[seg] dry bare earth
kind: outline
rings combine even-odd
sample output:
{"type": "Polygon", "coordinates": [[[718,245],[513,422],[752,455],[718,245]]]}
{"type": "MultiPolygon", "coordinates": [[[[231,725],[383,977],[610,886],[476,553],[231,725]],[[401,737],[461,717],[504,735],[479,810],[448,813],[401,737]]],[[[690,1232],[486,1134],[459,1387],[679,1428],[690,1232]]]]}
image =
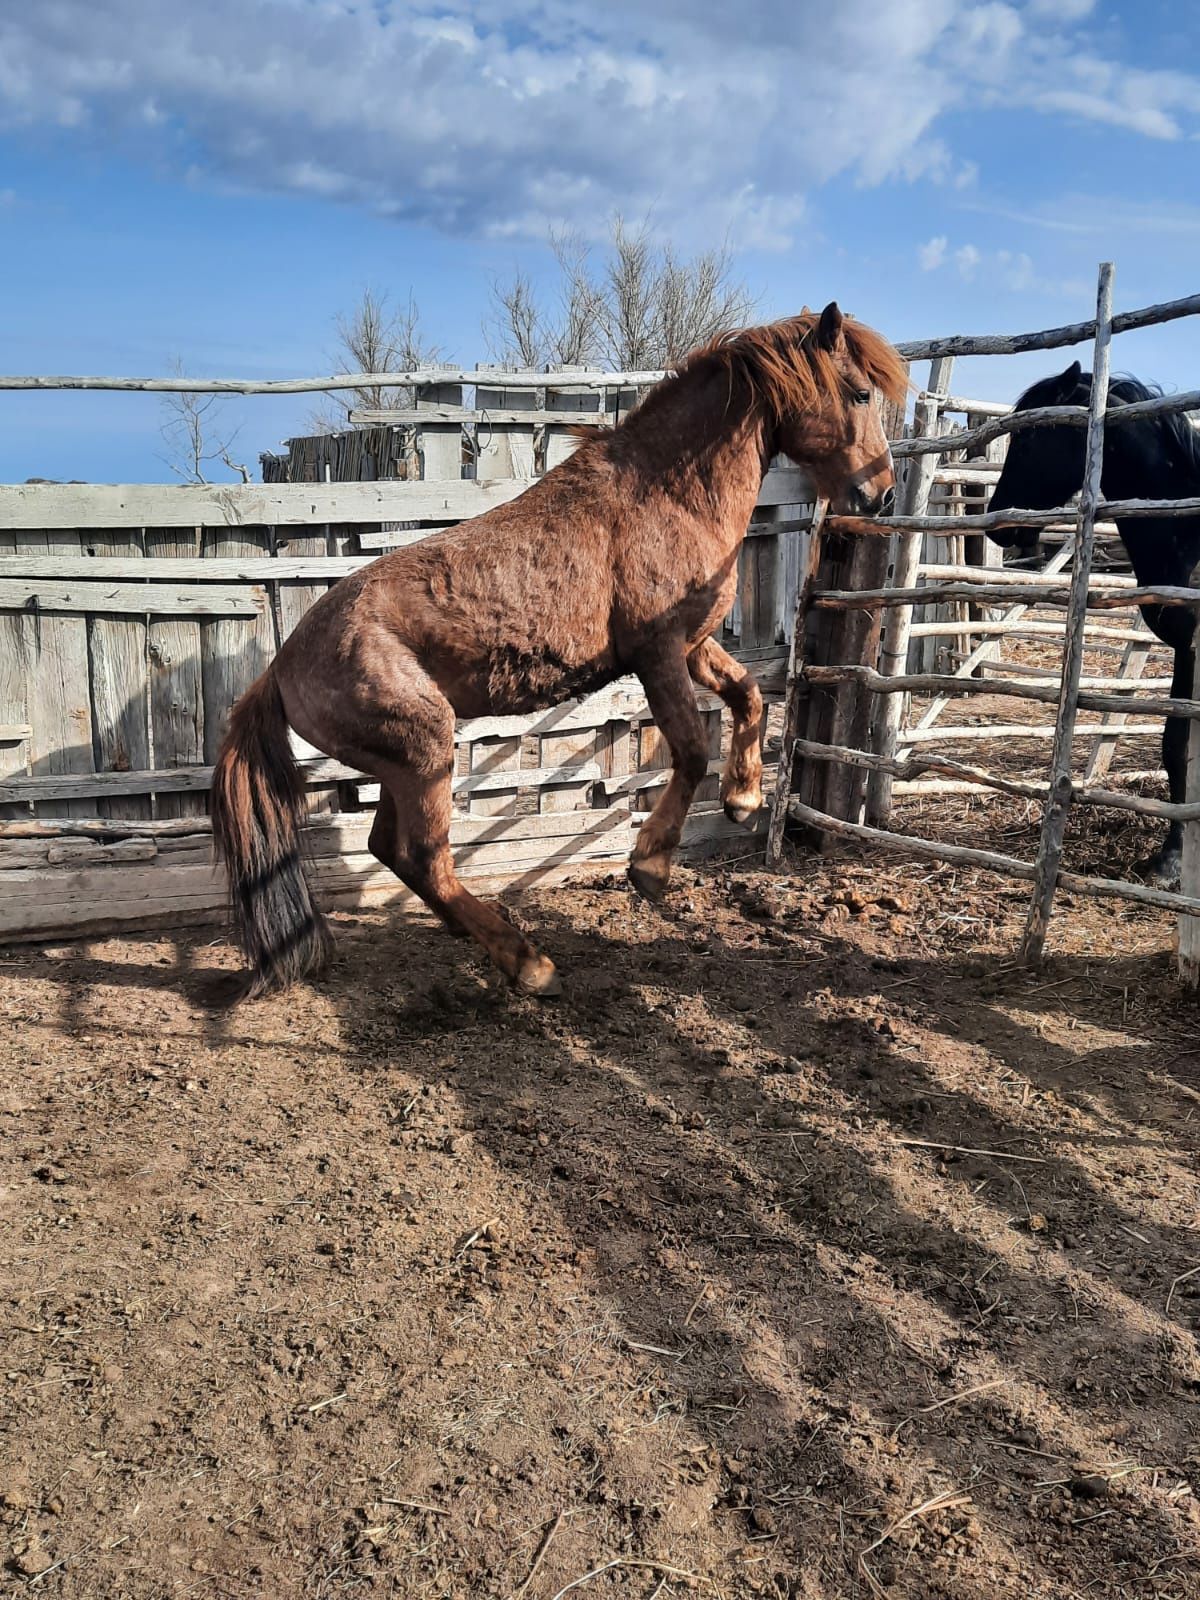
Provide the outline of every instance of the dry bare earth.
{"type": "MultiPolygon", "coordinates": [[[[201,939],[116,941],[41,953],[10,951],[2,967],[3,1592],[64,1596],[557,1596],[568,1591],[590,1596],[960,1597],[1193,1596],[1200,1591],[1200,1533],[1193,1487],[1200,1465],[1197,1011],[1174,984],[1167,919],[1120,906],[1081,906],[1055,929],[1057,956],[1035,977],[1010,964],[1025,892],[943,870],[804,858],[781,880],[733,866],[686,874],[662,913],[632,902],[622,886],[551,890],[520,903],[570,978],[564,1000],[541,1008],[496,989],[475,953],[429,925],[343,918],[337,967],[319,988],[215,1018],[187,998],[195,971],[233,960],[201,939]]],[[[1108,868],[1125,841],[1083,832],[1073,849],[1108,868]]],[[[960,812],[964,837],[1004,839],[994,811],[960,812]]]]}

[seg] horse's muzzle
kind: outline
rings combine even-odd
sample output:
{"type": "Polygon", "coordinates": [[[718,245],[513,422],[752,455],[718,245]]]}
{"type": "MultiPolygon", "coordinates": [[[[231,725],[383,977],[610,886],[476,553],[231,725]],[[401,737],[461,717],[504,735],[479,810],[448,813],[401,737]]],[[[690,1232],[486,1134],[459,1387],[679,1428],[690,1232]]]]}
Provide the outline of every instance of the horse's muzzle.
{"type": "Polygon", "coordinates": [[[896,502],[895,486],[889,486],[879,494],[869,494],[857,485],[851,485],[845,497],[845,508],[842,514],[863,517],[875,517],[889,514],[894,510],[896,502]]]}

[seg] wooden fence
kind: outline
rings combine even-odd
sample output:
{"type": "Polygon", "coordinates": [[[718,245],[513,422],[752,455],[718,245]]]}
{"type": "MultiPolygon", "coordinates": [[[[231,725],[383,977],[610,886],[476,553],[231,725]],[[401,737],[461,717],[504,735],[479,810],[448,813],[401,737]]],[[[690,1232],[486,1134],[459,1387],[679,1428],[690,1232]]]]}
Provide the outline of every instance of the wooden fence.
{"type": "MultiPolygon", "coordinates": [[[[0,487],[0,938],[15,940],[202,921],[222,913],[224,884],[212,865],[205,792],[231,703],[263,669],[308,607],[340,577],[391,550],[514,497],[574,447],[573,423],[609,424],[629,407],[651,374],[512,374],[482,370],[411,374],[412,406],[368,419],[356,433],[297,445],[267,465],[266,484],[200,486],[37,484],[0,487]],[[335,470],[367,481],[329,481],[335,470]]],[[[491,717],[457,728],[455,847],[465,876],[500,883],[528,883],[622,861],[666,774],[667,755],[635,680],[624,680],[591,697],[530,717],[491,717]]],[[[742,555],[737,603],[726,625],[726,644],[756,668],[770,701],[780,702],[800,554],[812,500],[802,473],[780,464],[767,473],[742,555]]],[[[365,850],[375,792],[368,778],[298,744],[312,794],[311,846],[317,890],[335,908],[407,895],[365,850]]],[[[704,851],[743,834],[716,807],[713,775],[685,837],[685,850],[704,851]]],[[[193,380],[3,379],[3,387],[204,387],[193,380]]],[[[702,694],[715,775],[722,741],[720,702],[702,694]]],[[[340,379],[304,381],[307,388],[358,386],[340,379]]]]}
{"type": "Polygon", "coordinates": [[[1150,603],[1200,607],[1200,589],[1140,589],[1132,579],[1093,572],[1098,532],[1120,516],[1200,514],[1200,500],[1105,502],[1100,487],[1105,428],[1142,416],[1200,409],[1200,391],[1156,398],[1107,413],[1110,341],[1114,333],[1200,313],[1200,296],[1121,315],[1112,313],[1113,268],[1101,269],[1095,320],[1026,335],[935,340],[900,347],[909,360],[930,360],[929,379],[916,404],[913,433],[892,447],[907,468],[896,514],[875,522],[830,517],[810,542],[808,571],[799,593],[767,860],[778,863],[788,820],[827,838],[850,838],[918,858],[984,868],[1034,885],[1021,957],[1034,963],[1042,957],[1056,887],[1161,907],[1180,914],[1180,972],[1193,988],[1200,982],[1200,680],[1190,701],[1151,697],[1141,671],[1156,643],[1134,615],[1112,628],[1112,613],[1150,603]],[[1071,806],[1103,806],[1184,823],[1183,892],[1064,872],[1060,860],[1071,806]],[[971,493],[988,492],[1000,468],[987,454],[996,441],[1018,429],[1066,422],[1087,427],[1085,482],[1077,506],[983,514],[965,504],[971,493]],[[1050,407],[1013,413],[1008,407],[955,399],[950,391],[954,358],[1056,348],[1090,339],[1094,344],[1094,376],[1089,407],[1050,407]],[[986,792],[1043,802],[1036,861],[892,831],[887,826],[899,784],[907,793],[986,792]],[[1190,720],[1188,784],[1183,805],[1133,796],[1100,786],[1118,739],[1160,729],[1168,714],[1190,720]],[[953,745],[972,735],[1010,740],[1035,733],[1052,739],[1049,773],[1039,784],[1015,780],[929,749],[934,740],[953,745]],[[1060,548],[1040,574],[1014,573],[969,557],[991,526],[1019,523],[1066,530],[1060,548]],[[954,728],[938,724],[943,709],[961,697],[978,693],[1054,705],[1053,727],[954,728]],[[1062,647],[1061,669],[1050,675],[1006,663],[991,674],[984,670],[1005,635],[1035,627],[1062,647]],[[923,671],[922,642],[950,634],[968,641],[953,672],[923,671]],[[1120,671],[1111,678],[1084,680],[1084,652],[1095,645],[1123,645],[1120,671]],[[1074,776],[1080,736],[1093,742],[1082,783],[1074,776]],[[905,718],[906,704],[914,693],[934,697],[915,721],[905,718]],[[952,411],[967,414],[968,429],[946,432],[942,419],[952,411]],[[1104,713],[1100,729],[1079,725],[1080,709],[1104,713]],[[1034,620],[1038,607],[1059,608],[1062,620],[1034,620]],[[865,535],[891,531],[872,555],[865,535]]]}

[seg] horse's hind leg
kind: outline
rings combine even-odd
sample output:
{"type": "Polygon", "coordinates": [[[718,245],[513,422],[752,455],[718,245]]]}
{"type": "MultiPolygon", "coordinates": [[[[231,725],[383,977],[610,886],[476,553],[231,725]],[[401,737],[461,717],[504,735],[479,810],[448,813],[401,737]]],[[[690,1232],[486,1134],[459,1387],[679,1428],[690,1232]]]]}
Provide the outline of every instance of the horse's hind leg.
{"type": "Polygon", "coordinates": [[[673,854],[695,792],[708,770],[706,731],[695,698],[683,649],[667,647],[637,665],[637,674],[645,690],[650,710],[670,749],[673,773],[657,804],[641,826],[629,865],[629,879],[637,890],[651,899],[658,899],[666,889],[673,854]]]}
{"type": "Polygon", "coordinates": [[[471,935],[485,950],[496,966],[523,992],[544,996],[560,993],[562,987],[552,961],[540,954],[498,910],[470,894],[457,879],[449,842],[451,806],[452,730],[443,762],[434,774],[419,771],[413,764],[377,764],[383,788],[368,847],[387,866],[441,918],[453,932],[471,935]]]}
{"type": "Polygon", "coordinates": [[[690,653],[687,664],[692,679],[699,685],[718,695],[730,709],[732,716],[731,748],[721,779],[720,793],[725,812],[735,822],[746,823],[752,820],[763,805],[762,780],[761,733],[763,706],[761,691],[753,675],[710,637],[690,653]]]}
{"type": "MultiPolygon", "coordinates": [[[[1187,775],[1188,718],[1172,717],[1166,720],[1162,742],[1162,758],[1168,782],[1169,800],[1180,805],[1186,801],[1187,775]]],[[[1160,887],[1178,888],[1182,867],[1182,824],[1173,819],[1158,853],[1138,865],[1139,874],[1160,887]]],[[[1191,698],[1194,670],[1193,651],[1185,647],[1176,649],[1171,694],[1173,698],[1191,698]]]]}

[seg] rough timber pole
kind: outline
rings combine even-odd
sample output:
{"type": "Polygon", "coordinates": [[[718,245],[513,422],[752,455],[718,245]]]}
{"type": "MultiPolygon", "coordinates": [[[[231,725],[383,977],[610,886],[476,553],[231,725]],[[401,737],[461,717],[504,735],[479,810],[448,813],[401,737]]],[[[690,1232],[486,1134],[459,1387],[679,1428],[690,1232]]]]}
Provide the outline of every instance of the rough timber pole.
{"type": "MultiPolygon", "coordinates": [[[[879,655],[879,670],[889,676],[906,672],[914,607],[892,608],[884,618],[879,655]]],[[[937,434],[941,412],[941,399],[948,392],[954,364],[952,357],[932,360],[925,398],[918,400],[914,413],[914,436],[937,434]]],[[[905,707],[902,696],[883,696],[874,704],[868,741],[870,749],[889,761],[895,756],[905,707]]],[[[908,459],[901,508],[905,515],[923,516],[928,508],[930,490],[939,459],[934,453],[908,459]]],[[[923,532],[899,532],[894,535],[894,557],[889,586],[899,588],[914,587],[924,544],[923,532]]],[[[875,824],[885,824],[890,813],[892,776],[882,770],[872,773],[867,788],[867,818],[875,824]]]]}
{"type": "Polygon", "coordinates": [[[800,729],[800,721],[808,690],[802,675],[810,604],[819,573],[823,551],[823,525],[828,508],[827,500],[819,499],[814,506],[805,552],[805,560],[797,595],[787,670],[781,746],[766,845],[766,862],[769,869],[776,870],[780,865],[788,810],[794,778],[795,748],[800,729]]]}
{"type": "Polygon", "coordinates": [[[1048,798],[1043,820],[1030,907],[1020,957],[1028,965],[1041,961],[1060,866],[1067,818],[1072,796],[1072,753],[1085,642],[1085,626],[1093,550],[1097,503],[1100,499],[1104,446],[1104,420],[1108,396],[1114,267],[1111,263],[1102,263],[1099,274],[1095,343],[1084,474],[1079,511],[1079,523],[1066,619],[1066,633],[1061,687],[1053,745],[1048,798]]]}

